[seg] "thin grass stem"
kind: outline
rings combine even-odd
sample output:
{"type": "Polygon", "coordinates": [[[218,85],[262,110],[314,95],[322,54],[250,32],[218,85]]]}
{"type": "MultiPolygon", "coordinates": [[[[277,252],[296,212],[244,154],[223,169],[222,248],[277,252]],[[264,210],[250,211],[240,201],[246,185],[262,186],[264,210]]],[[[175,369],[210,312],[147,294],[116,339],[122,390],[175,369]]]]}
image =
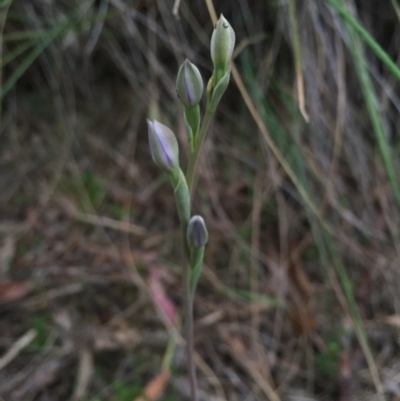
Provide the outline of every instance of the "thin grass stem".
{"type": "Polygon", "coordinates": [[[365,42],[374,52],[376,55],[391,72],[396,78],[396,79],[400,81],[400,68],[396,64],[378,43],[364,27],[354,18],[346,7],[342,5],[335,0],[323,0],[328,4],[334,8],[339,14],[353,29],[365,42]]]}

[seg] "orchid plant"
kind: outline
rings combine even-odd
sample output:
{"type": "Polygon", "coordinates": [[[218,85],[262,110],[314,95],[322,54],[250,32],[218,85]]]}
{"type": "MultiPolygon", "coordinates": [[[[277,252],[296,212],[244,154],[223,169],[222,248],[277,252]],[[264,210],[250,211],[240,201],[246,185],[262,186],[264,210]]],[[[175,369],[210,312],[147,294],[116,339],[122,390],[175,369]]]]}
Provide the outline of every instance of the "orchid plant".
{"type": "Polygon", "coordinates": [[[191,215],[191,206],[196,184],[195,175],[202,146],[212,118],[223,95],[227,88],[230,78],[230,66],[235,43],[235,33],[228,21],[221,15],[213,31],[210,48],[213,65],[213,73],[206,86],[206,104],[203,119],[201,115],[200,105],[203,95],[204,87],[201,75],[197,67],[187,59],[183,63],[178,71],[176,85],[177,94],[183,108],[187,138],[189,146],[188,163],[185,175],[179,164],[179,146],[175,135],[171,129],[157,121],[148,121],[148,129],[150,152],[153,160],[157,166],[168,174],[174,191],[176,206],[182,233],[182,268],[186,326],[185,335],[186,340],[188,368],[191,388],[191,401],[198,401],[198,390],[196,371],[194,361],[193,304],[196,286],[202,271],[205,246],[208,240],[208,233],[204,220],[200,215],[191,215]]]}

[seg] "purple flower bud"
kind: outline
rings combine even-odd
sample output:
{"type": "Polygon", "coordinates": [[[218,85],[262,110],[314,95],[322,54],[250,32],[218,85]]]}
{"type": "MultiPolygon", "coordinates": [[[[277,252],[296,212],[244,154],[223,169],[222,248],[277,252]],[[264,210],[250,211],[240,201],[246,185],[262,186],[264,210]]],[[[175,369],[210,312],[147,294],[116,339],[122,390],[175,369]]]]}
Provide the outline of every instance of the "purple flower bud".
{"type": "Polygon", "coordinates": [[[190,219],[187,230],[187,239],[189,247],[195,248],[199,248],[204,246],[208,241],[208,232],[205,225],[204,219],[200,215],[195,215],[190,219]]]}
{"type": "Polygon", "coordinates": [[[174,133],[166,126],[156,121],[147,120],[148,126],[149,143],[151,156],[156,165],[167,171],[172,171],[179,166],[179,152],[178,143],[174,133]]]}
{"type": "Polygon", "coordinates": [[[177,93],[180,100],[184,106],[188,107],[195,106],[199,104],[202,96],[204,87],[202,78],[198,68],[187,59],[186,59],[179,69],[177,77],[176,86],[177,93]]]}

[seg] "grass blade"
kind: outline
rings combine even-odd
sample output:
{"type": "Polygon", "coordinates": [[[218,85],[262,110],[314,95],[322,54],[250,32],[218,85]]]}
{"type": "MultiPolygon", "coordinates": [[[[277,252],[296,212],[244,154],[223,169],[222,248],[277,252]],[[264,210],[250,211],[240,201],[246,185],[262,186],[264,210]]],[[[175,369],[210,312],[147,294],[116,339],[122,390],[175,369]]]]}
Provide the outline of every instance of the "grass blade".
{"type": "Polygon", "coordinates": [[[54,39],[65,32],[77,23],[78,20],[77,15],[77,10],[73,9],[70,14],[66,21],[55,26],[41,42],[37,44],[33,50],[29,54],[13,72],[9,78],[0,89],[0,99],[3,99],[4,97],[12,88],[25,72],[29,67],[54,39]]]}
{"type": "Polygon", "coordinates": [[[396,79],[400,81],[400,69],[390,57],[384,50],[362,25],[356,20],[346,8],[335,0],[322,0],[324,1],[335,9],[339,14],[348,24],[365,42],[374,52],[376,55],[391,72],[396,79]]]}

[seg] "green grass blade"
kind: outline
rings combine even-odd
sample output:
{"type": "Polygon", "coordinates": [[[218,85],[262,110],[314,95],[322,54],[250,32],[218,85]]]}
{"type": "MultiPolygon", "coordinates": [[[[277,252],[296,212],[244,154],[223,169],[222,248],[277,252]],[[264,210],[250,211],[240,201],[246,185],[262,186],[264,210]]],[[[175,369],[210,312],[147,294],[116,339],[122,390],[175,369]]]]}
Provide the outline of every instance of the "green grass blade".
{"type": "Polygon", "coordinates": [[[384,393],[375,362],[369,345],[368,340],[356,301],[352,283],[350,278],[348,275],[344,265],[334,244],[331,234],[325,229],[323,229],[323,234],[332,258],[333,263],[342,286],[353,320],[355,332],[369,367],[370,372],[377,392],[378,399],[381,401],[385,401],[384,393]]]}
{"type": "Polygon", "coordinates": [[[18,66],[13,72],[9,78],[0,89],[0,100],[8,93],[29,67],[54,39],[65,32],[77,23],[78,20],[77,15],[77,10],[73,9],[66,21],[55,26],[42,41],[40,41],[24,60],[18,66]]]}
{"type": "Polygon", "coordinates": [[[381,156],[398,205],[400,206],[400,190],[395,171],[389,146],[387,142],[379,109],[374,87],[367,66],[367,62],[360,40],[350,28],[349,32],[351,47],[351,53],[358,77],[366,106],[380,151],[381,156]]]}
{"type": "Polygon", "coordinates": [[[339,3],[335,0],[323,0],[328,4],[332,6],[339,14],[348,24],[365,42],[374,52],[376,55],[391,72],[396,79],[400,81],[400,68],[396,64],[384,50],[361,24],[353,17],[348,9],[339,3]]]}
{"type": "Polygon", "coordinates": [[[45,31],[32,31],[26,30],[24,31],[20,31],[2,35],[0,38],[3,42],[3,43],[8,42],[15,42],[36,38],[41,38],[46,36],[49,34],[45,31]]]}
{"type": "MultiPolygon", "coordinates": [[[[284,157],[292,172],[296,187],[299,191],[302,197],[303,206],[307,216],[313,236],[314,242],[317,248],[322,269],[327,278],[330,269],[334,266],[349,307],[354,326],[355,331],[369,365],[369,369],[374,382],[379,400],[384,400],[382,388],[367,337],[354,295],[353,286],[342,259],[336,248],[334,240],[324,221],[321,221],[317,212],[316,207],[317,202],[313,193],[310,187],[306,172],[310,170],[308,162],[301,151],[300,146],[299,139],[292,131],[289,149],[287,142],[290,138],[280,126],[279,128],[279,122],[273,108],[269,107],[267,101],[261,97],[257,90],[257,86],[250,80],[250,86],[253,96],[259,105],[264,119],[271,128],[271,121],[274,127],[271,131],[275,142],[281,152],[285,148],[284,157]]],[[[292,121],[296,122],[299,117],[289,99],[285,103],[288,109],[292,111],[292,121]]],[[[251,78],[255,74],[247,74],[247,79],[251,78]]]]}
{"type": "Polygon", "coordinates": [[[17,46],[14,50],[8,52],[4,55],[1,63],[0,64],[0,68],[2,68],[12,61],[21,54],[25,52],[27,50],[34,45],[34,42],[30,41],[17,46]]]}

